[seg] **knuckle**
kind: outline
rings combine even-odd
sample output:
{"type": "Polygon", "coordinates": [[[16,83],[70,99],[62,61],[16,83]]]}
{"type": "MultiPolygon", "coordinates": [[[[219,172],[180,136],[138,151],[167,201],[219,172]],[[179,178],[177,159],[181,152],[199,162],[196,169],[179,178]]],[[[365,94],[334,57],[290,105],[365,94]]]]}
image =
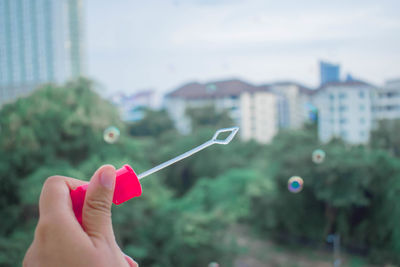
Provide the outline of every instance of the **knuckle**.
{"type": "Polygon", "coordinates": [[[109,203],[103,200],[89,198],[86,200],[86,204],[89,209],[107,216],[111,216],[111,212],[110,208],[111,208],[109,203]]]}
{"type": "Polygon", "coordinates": [[[44,187],[48,187],[53,185],[56,184],[61,183],[59,182],[63,180],[62,179],[61,176],[51,176],[47,178],[44,184],[44,187]]]}

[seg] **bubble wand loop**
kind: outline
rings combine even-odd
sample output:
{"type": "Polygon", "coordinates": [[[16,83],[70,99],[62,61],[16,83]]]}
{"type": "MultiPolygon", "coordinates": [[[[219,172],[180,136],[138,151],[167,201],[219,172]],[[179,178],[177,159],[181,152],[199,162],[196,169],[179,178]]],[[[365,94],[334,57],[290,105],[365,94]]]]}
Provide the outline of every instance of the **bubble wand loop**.
{"type": "Polygon", "coordinates": [[[229,143],[233,138],[236,134],[239,129],[238,127],[234,127],[230,128],[227,128],[218,130],[214,135],[211,140],[208,141],[182,154],[161,164],[138,175],[139,180],[166,167],[175,163],[196,153],[214,144],[225,144],[223,145],[229,144],[229,143]],[[231,132],[231,134],[224,140],[218,140],[217,138],[219,134],[225,132],[231,132]]]}
{"type": "MultiPolygon", "coordinates": [[[[217,130],[212,138],[204,143],[176,157],[158,165],[138,175],[133,170],[129,165],[125,165],[116,171],[116,179],[113,200],[114,204],[118,205],[134,197],[140,196],[142,192],[141,186],[139,180],[144,178],[183,159],[188,157],[214,144],[221,144],[225,145],[230,143],[238,131],[239,127],[234,127],[230,128],[226,128],[217,130]],[[230,132],[229,136],[222,140],[218,139],[218,135],[226,132],[230,132]]],[[[88,184],[87,184],[70,191],[70,194],[75,215],[80,223],[82,223],[82,210],[88,184]]]]}

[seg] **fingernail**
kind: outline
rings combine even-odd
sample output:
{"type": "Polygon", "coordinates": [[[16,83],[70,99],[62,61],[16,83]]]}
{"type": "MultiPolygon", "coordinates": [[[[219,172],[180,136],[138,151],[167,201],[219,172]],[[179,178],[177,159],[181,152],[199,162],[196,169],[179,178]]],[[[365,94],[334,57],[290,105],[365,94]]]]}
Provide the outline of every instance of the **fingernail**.
{"type": "Polygon", "coordinates": [[[100,176],[100,183],[105,187],[109,189],[112,189],[115,177],[114,172],[116,172],[109,168],[108,168],[102,172],[100,176]]]}

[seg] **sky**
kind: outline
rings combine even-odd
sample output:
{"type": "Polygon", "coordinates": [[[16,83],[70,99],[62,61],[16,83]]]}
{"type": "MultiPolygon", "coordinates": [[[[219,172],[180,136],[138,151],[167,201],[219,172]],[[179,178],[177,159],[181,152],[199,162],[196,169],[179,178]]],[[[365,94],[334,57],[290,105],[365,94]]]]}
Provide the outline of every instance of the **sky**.
{"type": "Polygon", "coordinates": [[[195,81],[204,82],[234,78],[239,78],[254,84],[262,84],[283,80],[297,81],[311,87],[319,86],[319,59],[341,64],[342,79],[348,72],[354,77],[381,86],[387,79],[400,78],[400,0],[338,0],[332,1],[310,0],[213,0],[86,0],[85,17],[86,48],[89,77],[98,82],[107,94],[119,92],[131,93],[146,89],[153,89],[163,92],[168,92],[186,83],[195,81]]]}

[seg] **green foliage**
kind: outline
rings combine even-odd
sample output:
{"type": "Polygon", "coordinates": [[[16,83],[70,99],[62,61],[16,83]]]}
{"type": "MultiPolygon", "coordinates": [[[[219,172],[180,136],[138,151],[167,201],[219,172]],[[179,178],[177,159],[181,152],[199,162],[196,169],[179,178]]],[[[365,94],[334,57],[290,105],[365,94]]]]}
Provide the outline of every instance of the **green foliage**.
{"type": "Polygon", "coordinates": [[[172,121],[165,110],[157,111],[150,110],[146,110],[145,115],[143,119],[137,122],[132,123],[129,127],[129,131],[132,136],[150,136],[157,137],[164,133],[168,131],[174,131],[174,126],[172,121]]]}
{"type": "Polygon", "coordinates": [[[228,127],[233,126],[233,122],[226,110],[221,111],[217,111],[214,106],[215,105],[210,105],[210,106],[194,108],[188,108],[185,113],[190,117],[192,129],[195,131],[202,127],[212,127],[215,129],[224,128],[228,127]]]}
{"type": "MultiPolygon", "coordinates": [[[[257,156],[263,147],[253,142],[241,142],[236,138],[228,146],[219,145],[215,145],[191,157],[184,160],[178,164],[173,165],[161,172],[165,175],[165,183],[173,189],[178,195],[182,195],[190,189],[196,182],[199,178],[204,177],[213,178],[224,173],[228,170],[234,168],[248,168],[256,163],[257,156]]],[[[170,137],[166,140],[160,140],[163,145],[158,145],[158,150],[156,162],[162,162],[180,154],[210,139],[215,132],[216,128],[201,128],[193,135],[176,138],[176,135],[170,137]]]]}
{"type": "Polygon", "coordinates": [[[82,79],[62,86],[46,85],[36,91],[29,97],[19,99],[14,103],[6,105],[0,110],[0,156],[1,160],[0,167],[0,208],[8,216],[9,220],[1,220],[0,227],[0,233],[8,233],[13,225],[17,224],[18,214],[24,209],[19,209],[16,214],[13,210],[13,205],[18,205],[22,201],[18,195],[25,178],[43,166],[47,166],[51,169],[61,161],[75,166],[97,151],[105,143],[102,139],[102,132],[108,125],[116,125],[123,128],[123,124],[119,119],[117,111],[107,102],[91,91],[91,81],[82,79]]]}
{"type": "Polygon", "coordinates": [[[22,205],[30,207],[37,207],[38,202],[42,186],[47,178],[51,176],[57,175],[61,175],[71,177],[75,177],[78,179],[84,179],[84,175],[71,166],[68,162],[60,162],[53,166],[46,166],[38,168],[38,169],[24,179],[19,188],[19,198],[22,205]]]}
{"type": "Polygon", "coordinates": [[[15,226],[13,233],[11,235],[3,237],[4,236],[0,236],[0,266],[8,267],[21,266],[22,264],[22,260],[28,248],[32,241],[34,235],[33,231],[35,224],[29,223],[21,227],[15,226]]]}
{"type": "Polygon", "coordinates": [[[371,132],[371,146],[374,148],[378,148],[385,149],[389,151],[394,155],[398,157],[400,156],[400,136],[397,134],[400,130],[400,119],[396,119],[392,120],[382,120],[378,122],[378,126],[375,130],[371,132]]]}

